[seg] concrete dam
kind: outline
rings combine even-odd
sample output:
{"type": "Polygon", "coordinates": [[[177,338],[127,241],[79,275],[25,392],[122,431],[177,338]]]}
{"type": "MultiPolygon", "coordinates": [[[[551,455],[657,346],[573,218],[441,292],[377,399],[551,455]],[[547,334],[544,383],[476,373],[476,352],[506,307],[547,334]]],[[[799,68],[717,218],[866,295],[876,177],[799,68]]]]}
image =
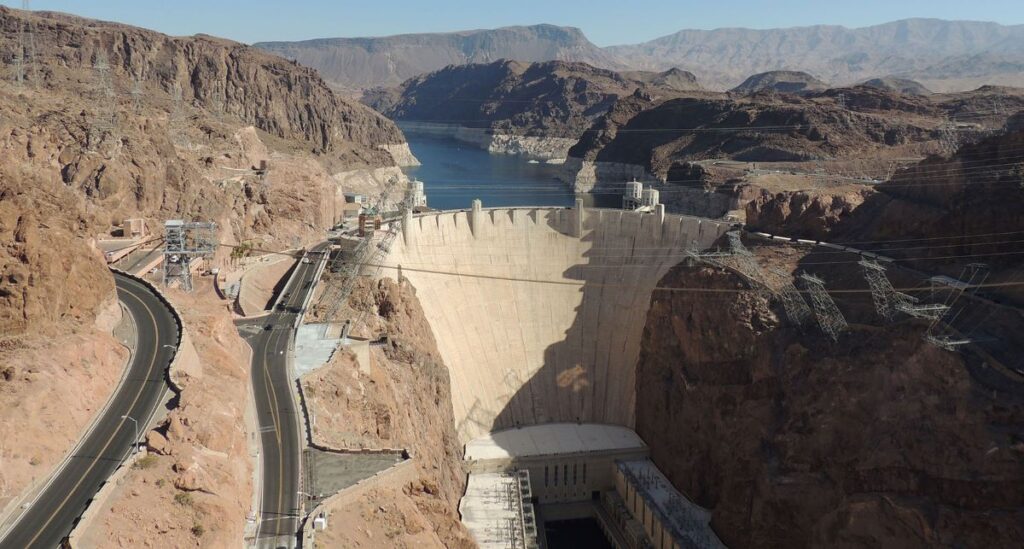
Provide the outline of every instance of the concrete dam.
{"type": "Polygon", "coordinates": [[[401,231],[383,264],[400,267],[401,275],[414,286],[451,377],[454,412],[462,444],[501,429],[559,422],[610,424],[634,428],[635,410],[635,369],[652,290],[667,271],[683,259],[688,246],[708,247],[730,228],[727,223],[685,216],[603,209],[533,208],[484,209],[477,200],[470,211],[406,214],[401,231]]]}

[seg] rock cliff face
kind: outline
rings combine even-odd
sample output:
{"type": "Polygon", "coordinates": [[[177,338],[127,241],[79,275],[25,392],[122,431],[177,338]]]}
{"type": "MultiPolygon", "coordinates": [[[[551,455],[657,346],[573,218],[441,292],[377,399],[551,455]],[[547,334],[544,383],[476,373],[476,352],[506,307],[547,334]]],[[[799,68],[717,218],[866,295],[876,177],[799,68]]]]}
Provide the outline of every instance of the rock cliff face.
{"type": "MultiPolygon", "coordinates": [[[[717,269],[678,266],[661,281],[659,286],[713,290],[655,293],[648,316],[638,370],[637,431],[651,446],[653,460],[686,495],[713,510],[712,526],[729,547],[899,546],[914,547],[1014,546],[1024,533],[1024,443],[1019,430],[1024,421],[1024,408],[1018,387],[993,391],[970,375],[975,365],[962,355],[938,349],[922,340],[923,325],[908,321],[884,328],[856,324],[834,345],[816,334],[797,332],[780,319],[782,313],[754,292],[734,292],[747,287],[736,275],[717,269]]],[[[754,249],[763,265],[763,251],[754,249]]]]}
{"type": "Polygon", "coordinates": [[[503,60],[494,63],[453,66],[408,80],[394,90],[376,90],[364,96],[364,101],[394,120],[402,122],[407,131],[446,131],[448,135],[491,151],[547,160],[565,158],[566,152],[595,121],[608,110],[616,100],[640,90],[647,94],[677,94],[699,89],[694,76],[680,71],[622,74],[584,64],[559,61],[532,63],[503,60]]]}
{"type": "Polygon", "coordinates": [[[828,240],[833,228],[846,219],[855,209],[863,204],[875,192],[867,187],[847,189],[843,191],[817,190],[800,190],[775,193],[762,189],[757,190],[758,195],[745,205],[747,226],[769,231],[773,234],[781,234],[817,240],[828,240]]]}
{"type": "Polygon", "coordinates": [[[394,166],[393,156],[381,147],[401,147],[405,140],[395,125],[366,107],[337,98],[312,71],[243,45],[207,37],[175,38],[123,25],[91,21],[57,13],[31,13],[0,7],[0,43],[5,51],[15,51],[19,29],[31,27],[36,45],[27,67],[24,87],[6,79],[0,85],[0,231],[5,231],[0,289],[0,322],[16,333],[60,320],[88,321],[98,304],[112,295],[113,285],[102,264],[85,244],[88,238],[108,231],[113,222],[128,217],[149,218],[152,232],[165,217],[200,217],[222,223],[228,243],[277,230],[288,239],[295,235],[274,226],[286,215],[304,226],[324,226],[329,220],[320,211],[338,190],[330,182],[330,173],[394,166]],[[250,171],[261,160],[271,160],[272,174],[263,182],[236,173],[250,171]],[[283,182],[274,185],[274,156],[283,182]],[[181,89],[181,102],[174,101],[175,89],[181,89]]]}
{"type": "MultiPolygon", "coordinates": [[[[316,72],[245,45],[204,35],[187,38],[177,38],[129,26],[83,19],[59,13],[26,13],[4,8],[0,13],[0,25],[5,51],[15,51],[19,25],[29,23],[34,30],[35,48],[29,73],[30,83],[54,92],[72,92],[68,87],[81,89],[84,83],[74,81],[93,72],[92,68],[104,60],[108,64],[114,95],[123,97],[134,94],[132,81],[139,81],[141,101],[148,104],[155,94],[169,107],[176,86],[180,88],[182,102],[218,115],[225,115],[284,139],[305,141],[317,152],[334,152],[346,160],[361,159],[374,166],[390,164],[388,156],[377,151],[379,146],[405,141],[394,125],[358,104],[341,99],[332,93],[316,72]]],[[[97,97],[103,90],[93,89],[97,97]]]]}

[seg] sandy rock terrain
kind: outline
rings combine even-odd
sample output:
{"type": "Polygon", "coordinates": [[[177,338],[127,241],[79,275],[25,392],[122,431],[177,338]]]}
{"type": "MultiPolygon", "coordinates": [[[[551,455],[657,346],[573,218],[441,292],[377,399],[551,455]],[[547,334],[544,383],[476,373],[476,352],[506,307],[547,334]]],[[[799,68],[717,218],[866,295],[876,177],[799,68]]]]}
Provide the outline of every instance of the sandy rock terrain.
{"type": "Polygon", "coordinates": [[[72,449],[87,426],[117,385],[129,356],[128,350],[107,332],[94,329],[66,335],[58,340],[35,337],[13,340],[18,347],[0,350],[0,418],[0,462],[0,512],[26,489],[37,481],[44,481],[57,463],[72,449]]]}
{"type": "Polygon", "coordinates": [[[398,486],[372,490],[356,504],[342,506],[332,509],[327,530],[317,535],[317,543],[324,547],[420,549],[444,549],[448,547],[440,539],[430,523],[425,520],[415,501],[398,486]]]}
{"type": "Polygon", "coordinates": [[[440,358],[433,335],[410,285],[383,279],[372,284],[364,281],[349,301],[355,311],[367,311],[366,324],[355,333],[368,337],[389,336],[385,347],[373,349],[373,369],[370,375],[360,374],[352,354],[338,353],[329,365],[306,376],[303,382],[311,409],[317,418],[318,437],[332,447],[355,448],[405,448],[412,454],[417,471],[416,480],[401,486],[382,487],[369,500],[350,503],[332,511],[327,535],[345,547],[402,547],[439,546],[455,548],[474,546],[459,519],[456,509],[466,482],[461,470],[461,450],[456,437],[447,370],[440,358]],[[353,529],[341,517],[361,517],[367,522],[353,529]]]}

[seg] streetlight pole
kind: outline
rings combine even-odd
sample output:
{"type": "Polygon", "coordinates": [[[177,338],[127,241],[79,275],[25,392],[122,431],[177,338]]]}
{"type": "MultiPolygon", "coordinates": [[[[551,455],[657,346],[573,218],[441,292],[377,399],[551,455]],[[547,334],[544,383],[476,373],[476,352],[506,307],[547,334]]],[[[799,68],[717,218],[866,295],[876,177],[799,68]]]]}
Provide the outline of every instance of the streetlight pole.
{"type": "Polygon", "coordinates": [[[138,423],[133,417],[126,415],[122,415],[121,418],[130,420],[133,422],[135,429],[135,437],[133,445],[134,450],[133,453],[136,454],[138,453],[139,437],[139,428],[138,423]]]}

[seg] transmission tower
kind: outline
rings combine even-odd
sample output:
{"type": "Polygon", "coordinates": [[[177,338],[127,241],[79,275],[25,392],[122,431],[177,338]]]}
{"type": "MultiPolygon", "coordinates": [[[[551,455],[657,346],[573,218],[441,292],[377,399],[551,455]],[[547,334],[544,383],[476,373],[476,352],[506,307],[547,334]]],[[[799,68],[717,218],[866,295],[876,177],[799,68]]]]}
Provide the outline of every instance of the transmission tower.
{"type": "Polygon", "coordinates": [[[834,341],[838,340],[839,334],[848,327],[846,320],[825,288],[823,280],[808,273],[802,273],[801,278],[810,294],[813,307],[817,321],[823,332],[830,336],[834,341]]]}
{"type": "Polygon", "coordinates": [[[141,112],[142,108],[142,99],[144,95],[143,79],[140,75],[133,78],[132,86],[130,92],[132,103],[133,112],[137,114],[141,112]]]}
{"type": "Polygon", "coordinates": [[[168,128],[172,142],[177,146],[189,149],[191,145],[188,138],[186,124],[186,115],[183,100],[183,94],[181,85],[177,82],[174,82],[172,90],[172,108],[168,128]]]}
{"type": "Polygon", "coordinates": [[[177,280],[182,291],[191,292],[193,287],[191,272],[193,267],[192,263],[196,259],[211,257],[215,251],[217,246],[216,235],[217,224],[210,222],[186,222],[182,220],[167,220],[165,224],[165,242],[163,271],[163,282],[165,286],[169,286],[177,280]]]}
{"type": "MultiPolygon", "coordinates": [[[[989,275],[989,266],[981,263],[974,263],[966,266],[962,271],[959,279],[949,284],[950,293],[944,304],[946,308],[943,314],[939,315],[934,319],[925,336],[926,340],[933,344],[951,351],[975,341],[971,337],[962,335],[955,327],[955,322],[968,306],[955,307],[964,293],[975,293],[978,286],[982,285],[989,275]]],[[[932,280],[941,282],[941,279],[933,278],[932,280]]]]}
{"type": "Polygon", "coordinates": [[[804,299],[802,295],[792,282],[791,275],[786,272],[775,270],[771,270],[771,274],[777,281],[775,285],[776,289],[775,294],[782,302],[787,317],[791,323],[799,327],[804,326],[813,315],[811,310],[804,299]]]}
{"type": "Polygon", "coordinates": [[[731,255],[726,261],[737,271],[751,282],[752,288],[764,297],[769,297],[772,292],[767,283],[765,275],[755,257],[744,245],[741,239],[741,235],[739,231],[730,231],[727,234],[731,255]]]}
{"type": "Polygon", "coordinates": [[[886,321],[891,322],[895,320],[900,312],[916,318],[933,320],[942,316],[948,309],[948,305],[936,303],[919,303],[918,299],[896,290],[886,276],[885,268],[875,261],[862,259],[859,263],[863,269],[864,274],[872,293],[872,297],[877,313],[886,321]]]}
{"type": "Polygon", "coordinates": [[[18,44],[16,48],[14,59],[15,69],[15,81],[18,87],[22,88],[27,80],[31,84],[35,81],[34,74],[34,63],[36,55],[34,37],[34,23],[30,14],[31,9],[30,0],[22,0],[21,5],[24,19],[19,22],[18,31],[18,44]]]}
{"type": "Polygon", "coordinates": [[[946,122],[938,129],[940,146],[944,156],[951,156],[959,149],[959,138],[955,123],[951,120],[946,122]]]}
{"type": "Polygon", "coordinates": [[[95,150],[106,134],[113,132],[117,125],[116,98],[111,76],[111,68],[106,53],[100,48],[96,54],[93,65],[95,79],[94,84],[97,95],[96,114],[90,126],[89,139],[89,150],[95,150]]]}
{"type": "Polygon", "coordinates": [[[884,267],[874,261],[862,259],[859,263],[870,288],[874,305],[877,312],[885,321],[890,322],[896,319],[898,309],[900,304],[910,297],[896,291],[886,276],[884,267]]]}

